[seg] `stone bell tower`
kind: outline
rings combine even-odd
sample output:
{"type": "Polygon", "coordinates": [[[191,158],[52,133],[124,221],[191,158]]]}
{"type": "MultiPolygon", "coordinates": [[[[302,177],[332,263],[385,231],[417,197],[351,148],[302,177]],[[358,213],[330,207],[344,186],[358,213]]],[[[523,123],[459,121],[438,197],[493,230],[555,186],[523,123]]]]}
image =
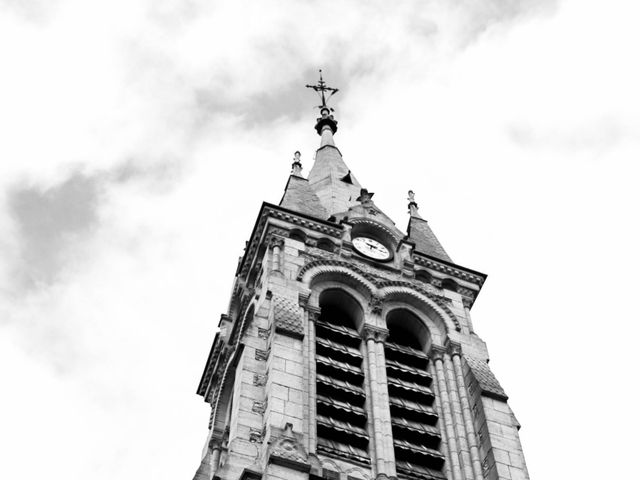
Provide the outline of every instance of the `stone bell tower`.
{"type": "Polygon", "coordinates": [[[338,126],[325,97],[337,92],[321,81],[311,87],[321,95],[320,115],[315,126],[321,140],[311,172],[305,179],[298,151],[280,205],[263,203],[236,272],[228,312],[223,314],[197,391],[211,407],[208,437],[195,480],[348,480],[409,479],[438,480],[529,479],[518,435],[519,425],[507,403],[507,396],[489,368],[487,346],[474,332],[469,312],[487,276],[453,262],[419,212],[413,192],[409,192],[409,223],[405,233],[373,203],[373,193],[362,187],[345,163],[333,140],[338,126]]]}

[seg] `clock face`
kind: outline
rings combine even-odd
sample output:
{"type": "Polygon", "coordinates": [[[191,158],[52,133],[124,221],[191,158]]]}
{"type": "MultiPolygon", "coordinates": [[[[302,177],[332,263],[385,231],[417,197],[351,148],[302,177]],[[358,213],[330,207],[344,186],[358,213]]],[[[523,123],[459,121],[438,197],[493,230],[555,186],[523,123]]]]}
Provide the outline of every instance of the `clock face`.
{"type": "Polygon", "coordinates": [[[355,237],[352,241],[354,248],[363,255],[376,260],[387,260],[391,258],[390,250],[381,243],[369,237],[355,237]]]}

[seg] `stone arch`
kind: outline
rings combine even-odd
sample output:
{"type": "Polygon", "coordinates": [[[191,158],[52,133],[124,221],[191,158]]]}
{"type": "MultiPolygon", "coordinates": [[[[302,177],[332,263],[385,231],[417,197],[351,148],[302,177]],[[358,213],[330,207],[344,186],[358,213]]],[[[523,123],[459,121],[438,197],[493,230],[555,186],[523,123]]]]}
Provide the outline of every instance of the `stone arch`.
{"type": "Polygon", "coordinates": [[[325,458],[320,458],[321,466],[323,469],[327,469],[336,472],[342,473],[342,470],[336,462],[332,460],[325,458]]]}
{"type": "MultiPolygon", "coordinates": [[[[365,302],[374,294],[377,288],[374,282],[358,272],[339,262],[327,260],[321,260],[312,262],[301,269],[298,275],[298,280],[307,285],[312,292],[313,297],[313,291],[322,283],[331,283],[349,288],[356,292],[365,302]]],[[[317,302],[312,304],[310,297],[310,305],[318,306],[317,302]]]]}
{"type": "Polygon", "coordinates": [[[410,305],[431,320],[439,335],[443,340],[450,331],[460,331],[460,326],[458,320],[433,301],[425,295],[409,287],[399,286],[389,286],[381,289],[380,294],[387,310],[392,302],[397,302],[398,305],[410,305]]]}
{"type": "Polygon", "coordinates": [[[356,479],[367,480],[371,478],[361,467],[352,467],[344,472],[348,477],[352,477],[356,479]]]}
{"type": "Polygon", "coordinates": [[[403,300],[397,301],[386,302],[383,312],[384,322],[390,333],[390,338],[394,336],[394,324],[399,327],[407,333],[415,337],[416,341],[419,345],[412,345],[415,349],[428,352],[432,344],[442,345],[446,337],[446,333],[443,333],[441,324],[426,312],[424,308],[419,308],[403,300]]]}

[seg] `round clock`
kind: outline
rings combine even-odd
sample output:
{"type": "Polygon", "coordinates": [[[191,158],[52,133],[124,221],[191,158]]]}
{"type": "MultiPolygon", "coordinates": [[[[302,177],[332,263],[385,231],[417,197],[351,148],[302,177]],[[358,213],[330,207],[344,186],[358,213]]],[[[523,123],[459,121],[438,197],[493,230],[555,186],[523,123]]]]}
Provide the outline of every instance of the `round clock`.
{"type": "Polygon", "coordinates": [[[388,248],[381,243],[369,237],[354,237],[352,241],[353,246],[358,252],[367,257],[377,260],[387,260],[391,258],[391,253],[388,248]]]}

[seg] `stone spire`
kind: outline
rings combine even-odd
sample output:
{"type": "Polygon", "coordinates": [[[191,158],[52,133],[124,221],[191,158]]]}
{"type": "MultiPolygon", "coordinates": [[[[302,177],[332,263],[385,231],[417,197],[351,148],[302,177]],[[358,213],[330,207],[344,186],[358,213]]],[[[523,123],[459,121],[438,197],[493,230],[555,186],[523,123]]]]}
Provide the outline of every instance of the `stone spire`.
{"type": "Polygon", "coordinates": [[[339,90],[327,86],[321,75],[319,83],[313,86],[306,85],[321,94],[322,104],[318,106],[321,115],[316,119],[315,130],[321,138],[320,146],[316,152],[314,164],[309,174],[308,180],[311,188],[316,194],[324,208],[329,215],[346,211],[351,206],[355,204],[360,192],[360,185],[344,162],[340,151],[335,145],[334,136],[338,128],[338,123],[332,114],[333,110],[327,104],[327,99],[339,90]],[[329,97],[324,94],[330,92],[329,97]]]}
{"type": "Polygon", "coordinates": [[[408,196],[409,203],[408,205],[410,217],[409,223],[407,229],[407,236],[416,246],[416,250],[422,253],[444,260],[451,262],[451,259],[440,243],[426,220],[423,219],[418,212],[418,205],[415,199],[415,193],[409,189],[408,196]]]}

